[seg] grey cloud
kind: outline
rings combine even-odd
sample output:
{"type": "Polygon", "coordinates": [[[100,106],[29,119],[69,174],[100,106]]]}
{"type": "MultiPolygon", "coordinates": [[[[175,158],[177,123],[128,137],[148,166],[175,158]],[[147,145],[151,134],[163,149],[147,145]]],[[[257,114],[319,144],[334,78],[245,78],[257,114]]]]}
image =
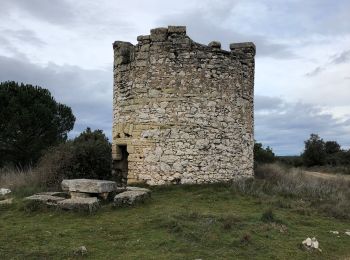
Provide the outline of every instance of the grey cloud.
{"type": "Polygon", "coordinates": [[[243,34],[238,32],[234,29],[228,29],[220,26],[230,13],[230,11],[236,3],[234,1],[231,7],[227,6],[221,9],[210,8],[205,8],[194,10],[190,10],[187,12],[176,15],[166,16],[160,18],[157,23],[165,26],[173,24],[180,25],[187,25],[188,33],[192,39],[201,43],[208,43],[214,40],[220,40],[224,49],[228,49],[230,43],[237,42],[253,41],[257,47],[257,56],[267,56],[275,58],[293,58],[297,56],[289,49],[288,45],[271,42],[266,38],[256,34],[254,35],[243,34]]]}
{"type": "Polygon", "coordinates": [[[98,128],[104,130],[109,137],[111,136],[112,116],[112,65],[110,71],[96,70],[87,70],[74,66],[59,66],[51,63],[44,67],[39,66],[28,61],[15,58],[11,58],[0,56],[0,81],[4,81],[11,80],[40,86],[49,89],[57,101],[65,104],[71,107],[77,119],[75,127],[71,134],[73,136],[83,130],[88,126],[92,128],[98,128]]]}
{"type": "Polygon", "coordinates": [[[282,99],[281,99],[277,97],[273,97],[257,95],[255,97],[255,103],[254,105],[255,111],[263,111],[270,110],[281,109],[282,108],[284,103],[283,103],[282,99]]]}
{"type": "Polygon", "coordinates": [[[3,35],[9,38],[11,38],[15,40],[20,41],[25,44],[30,44],[35,46],[40,47],[46,44],[46,43],[37,36],[34,31],[28,30],[12,30],[6,29],[0,31],[1,35],[3,35]]]}
{"type": "Polygon", "coordinates": [[[316,76],[317,75],[326,70],[330,66],[338,65],[341,64],[346,63],[350,61],[350,50],[347,50],[335,55],[331,56],[329,62],[328,61],[325,65],[316,67],[315,69],[310,72],[305,74],[305,76],[310,77],[316,76]]]}
{"type": "Polygon", "coordinates": [[[333,56],[331,62],[329,63],[334,64],[340,64],[345,63],[350,61],[350,50],[346,50],[348,51],[344,51],[337,55],[333,56]]]}
{"type": "Polygon", "coordinates": [[[313,70],[312,71],[305,74],[305,76],[310,77],[316,76],[317,75],[324,71],[326,68],[324,67],[318,66],[320,67],[317,67],[313,70]]]}
{"type": "Polygon", "coordinates": [[[23,11],[36,18],[50,23],[57,24],[63,24],[70,23],[76,19],[72,10],[72,6],[65,0],[10,0],[6,4],[2,5],[2,10],[1,12],[5,15],[9,16],[12,11],[23,11]]]}
{"type": "Polygon", "coordinates": [[[312,105],[299,102],[287,102],[282,99],[260,96],[256,96],[255,104],[264,104],[267,100],[271,100],[268,112],[264,111],[258,106],[255,111],[255,137],[257,141],[261,142],[265,145],[270,145],[277,154],[286,155],[298,154],[303,151],[304,141],[308,138],[311,133],[316,133],[325,139],[330,140],[336,140],[345,147],[349,147],[350,143],[349,135],[350,123],[350,118],[344,121],[340,121],[332,116],[331,114],[322,112],[321,108],[312,105]]]}

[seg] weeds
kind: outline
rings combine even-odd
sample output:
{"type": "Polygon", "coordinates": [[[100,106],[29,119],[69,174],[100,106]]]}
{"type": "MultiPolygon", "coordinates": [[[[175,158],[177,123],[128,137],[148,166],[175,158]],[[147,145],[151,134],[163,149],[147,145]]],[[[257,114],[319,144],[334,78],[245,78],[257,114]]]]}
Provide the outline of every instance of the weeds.
{"type": "MultiPolygon", "coordinates": [[[[280,196],[286,198],[292,198],[304,201],[330,216],[338,218],[350,218],[350,181],[340,177],[327,179],[319,178],[306,175],[301,169],[289,168],[279,164],[267,164],[258,166],[255,172],[256,179],[245,179],[232,183],[232,189],[236,192],[256,197],[273,196],[280,196]]],[[[288,208],[293,207],[287,203],[279,201],[277,206],[281,208],[288,208]]],[[[302,214],[308,215],[311,213],[305,211],[302,207],[297,210],[302,214]]]]}

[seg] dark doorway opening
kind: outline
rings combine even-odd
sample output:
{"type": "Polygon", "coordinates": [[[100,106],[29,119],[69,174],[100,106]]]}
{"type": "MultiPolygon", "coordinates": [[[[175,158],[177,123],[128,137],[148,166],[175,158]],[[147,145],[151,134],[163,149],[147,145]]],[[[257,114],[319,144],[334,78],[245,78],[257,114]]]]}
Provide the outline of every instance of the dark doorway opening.
{"type": "Polygon", "coordinates": [[[116,178],[116,180],[119,185],[123,185],[123,186],[127,184],[128,170],[128,157],[129,153],[127,151],[127,146],[125,145],[118,145],[117,148],[119,157],[118,159],[113,161],[116,178]]]}

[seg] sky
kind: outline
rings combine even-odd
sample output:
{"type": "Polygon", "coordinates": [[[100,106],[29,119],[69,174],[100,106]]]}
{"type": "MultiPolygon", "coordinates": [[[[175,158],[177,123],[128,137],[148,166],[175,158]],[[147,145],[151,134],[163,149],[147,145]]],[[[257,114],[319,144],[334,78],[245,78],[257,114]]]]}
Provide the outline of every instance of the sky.
{"type": "Polygon", "coordinates": [[[112,125],[112,78],[113,54],[112,43],[117,40],[128,41],[136,44],[136,36],[148,34],[151,28],[164,27],[171,25],[187,25],[187,33],[194,41],[205,44],[214,40],[221,41],[223,49],[229,49],[229,43],[251,41],[257,46],[255,81],[255,139],[265,146],[270,146],[277,155],[299,155],[303,150],[304,142],[312,133],[316,133],[326,140],[335,140],[345,149],[350,149],[350,1],[346,0],[243,0],[219,1],[195,0],[179,0],[175,1],[155,0],[131,0],[127,1],[93,0],[0,0],[0,81],[12,80],[40,86],[49,89],[57,101],[71,107],[77,119],[70,137],[74,137],[89,126],[93,129],[102,129],[110,138],[112,125]]]}

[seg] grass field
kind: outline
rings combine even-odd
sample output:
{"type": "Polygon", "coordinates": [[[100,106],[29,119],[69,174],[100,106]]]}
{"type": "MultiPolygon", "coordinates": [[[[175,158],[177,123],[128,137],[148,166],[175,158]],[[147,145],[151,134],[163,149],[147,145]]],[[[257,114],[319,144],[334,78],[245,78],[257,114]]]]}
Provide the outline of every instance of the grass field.
{"type": "Polygon", "coordinates": [[[152,199],[145,203],[132,208],[113,209],[110,205],[105,205],[96,213],[91,215],[69,212],[61,212],[50,209],[32,212],[24,210],[21,198],[25,193],[17,194],[15,203],[9,207],[0,208],[0,259],[73,259],[77,257],[73,252],[79,246],[85,245],[89,253],[85,257],[91,259],[289,259],[348,259],[350,255],[350,236],[344,234],[345,230],[350,229],[350,220],[330,218],[324,215],[303,200],[291,197],[266,195],[262,197],[243,194],[227,184],[176,186],[152,188],[152,199]],[[301,241],[308,237],[315,237],[319,241],[322,252],[305,250],[300,247],[301,241]],[[339,237],[328,232],[335,229],[340,232],[339,237]],[[272,216],[268,209],[272,210],[272,216]],[[265,218],[261,218],[265,212],[265,218]]]}

